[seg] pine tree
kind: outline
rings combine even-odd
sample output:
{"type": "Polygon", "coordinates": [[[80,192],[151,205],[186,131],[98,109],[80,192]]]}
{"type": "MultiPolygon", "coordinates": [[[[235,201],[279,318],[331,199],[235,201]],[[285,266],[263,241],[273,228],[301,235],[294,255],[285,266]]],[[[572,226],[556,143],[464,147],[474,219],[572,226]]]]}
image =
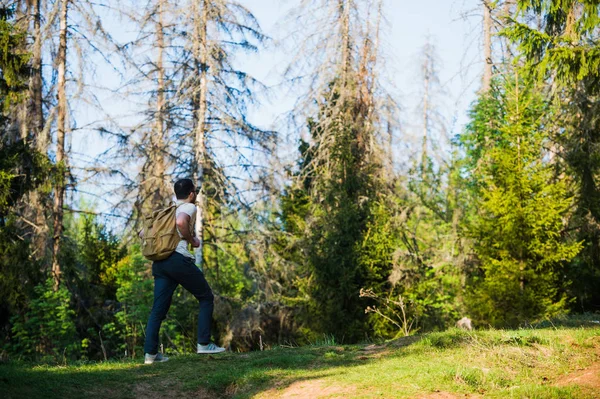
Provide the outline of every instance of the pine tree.
{"type": "Polygon", "coordinates": [[[31,242],[32,238],[23,227],[15,210],[27,195],[48,179],[50,168],[50,162],[46,155],[38,152],[28,142],[9,130],[14,121],[14,115],[9,112],[14,106],[22,104],[27,90],[27,81],[30,71],[27,65],[30,55],[22,50],[26,32],[19,30],[14,20],[14,8],[0,6],[0,295],[3,299],[0,306],[0,334],[3,342],[8,342],[6,326],[10,317],[23,311],[33,293],[34,287],[42,281],[41,266],[31,255],[34,249],[31,242]]]}
{"type": "Polygon", "coordinates": [[[285,258],[296,265],[300,278],[297,283],[298,296],[305,310],[304,321],[313,332],[334,334],[337,338],[351,341],[370,333],[365,312],[368,301],[359,297],[360,288],[371,287],[379,291],[386,282],[391,266],[391,250],[387,242],[376,242],[370,238],[384,230],[388,215],[379,215],[378,211],[388,191],[384,181],[386,175],[380,149],[387,145],[389,133],[384,115],[378,110],[389,98],[378,84],[380,22],[382,15],[381,2],[343,0],[306,2],[300,10],[300,22],[323,29],[318,20],[302,21],[302,10],[315,7],[328,21],[326,30],[320,30],[299,45],[301,65],[294,64],[288,69],[289,77],[298,72],[308,77],[310,88],[307,95],[301,99],[297,114],[306,117],[310,139],[300,145],[301,157],[293,181],[282,201],[284,226],[288,235],[284,241],[285,258]],[[315,50],[310,46],[316,39],[319,43],[315,50]]]}
{"type": "Polygon", "coordinates": [[[527,78],[504,80],[499,90],[493,90],[479,101],[472,112],[473,121],[462,139],[467,153],[477,153],[478,158],[474,167],[467,169],[473,182],[478,211],[469,232],[475,242],[474,249],[480,263],[480,274],[473,276],[469,306],[478,321],[496,326],[512,326],[555,315],[565,310],[568,299],[565,294],[564,267],[580,250],[580,244],[564,240],[564,219],[573,201],[564,178],[555,175],[554,166],[548,162],[545,146],[549,143],[542,118],[549,109],[535,85],[527,78]],[[490,104],[500,117],[492,130],[484,121],[490,120],[490,104]]]}
{"type": "Polygon", "coordinates": [[[600,136],[600,121],[597,116],[600,109],[600,37],[598,28],[600,24],[600,2],[596,0],[591,1],[569,0],[565,1],[553,0],[534,1],[530,0],[518,0],[519,13],[504,33],[522,52],[526,67],[532,70],[540,81],[546,82],[556,110],[548,126],[552,127],[553,152],[552,156],[563,173],[573,178],[576,184],[576,211],[571,221],[572,228],[584,243],[584,249],[569,267],[569,276],[574,282],[571,294],[578,297],[576,309],[582,311],[600,308],[600,228],[600,189],[595,178],[600,172],[599,152],[600,136]],[[536,24],[528,23],[532,16],[536,24]]]}

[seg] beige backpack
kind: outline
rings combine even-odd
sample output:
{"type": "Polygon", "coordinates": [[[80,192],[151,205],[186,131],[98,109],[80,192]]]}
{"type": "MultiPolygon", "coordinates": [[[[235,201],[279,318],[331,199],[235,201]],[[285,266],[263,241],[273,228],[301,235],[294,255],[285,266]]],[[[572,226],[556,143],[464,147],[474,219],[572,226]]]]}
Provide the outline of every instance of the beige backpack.
{"type": "Polygon", "coordinates": [[[165,259],[173,253],[181,239],[178,233],[176,225],[176,205],[172,203],[166,208],[155,211],[150,215],[146,216],[143,223],[143,233],[141,247],[143,256],[149,260],[156,261],[165,259]]]}

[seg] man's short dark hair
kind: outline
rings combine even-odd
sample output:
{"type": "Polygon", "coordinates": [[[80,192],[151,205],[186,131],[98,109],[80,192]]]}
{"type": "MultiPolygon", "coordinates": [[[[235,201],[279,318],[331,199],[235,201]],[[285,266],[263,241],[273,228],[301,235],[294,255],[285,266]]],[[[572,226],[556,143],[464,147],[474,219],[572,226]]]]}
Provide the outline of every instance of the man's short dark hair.
{"type": "Polygon", "coordinates": [[[176,196],[176,198],[182,200],[187,198],[195,189],[193,181],[190,179],[181,179],[174,183],[174,189],[176,196]]]}

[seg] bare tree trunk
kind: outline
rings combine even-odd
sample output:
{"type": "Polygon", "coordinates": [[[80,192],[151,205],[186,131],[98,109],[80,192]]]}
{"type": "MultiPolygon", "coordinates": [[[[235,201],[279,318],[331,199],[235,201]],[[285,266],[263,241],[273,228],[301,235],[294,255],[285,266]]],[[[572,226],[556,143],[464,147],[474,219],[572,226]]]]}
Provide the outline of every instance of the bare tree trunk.
{"type": "MultiPolygon", "coordinates": [[[[354,101],[354,114],[351,121],[355,123],[356,141],[363,157],[367,159],[373,146],[369,139],[372,135],[369,130],[369,110],[371,97],[369,87],[369,63],[371,47],[371,42],[367,33],[364,40],[362,51],[360,64],[358,66],[356,80],[357,92],[354,101]]],[[[370,33],[369,21],[367,21],[367,32],[370,33]]]]}
{"type": "Polygon", "coordinates": [[[367,20],[367,24],[364,45],[364,59],[360,68],[359,78],[361,81],[361,102],[364,108],[363,113],[363,123],[365,132],[368,136],[368,146],[366,149],[366,154],[369,160],[374,153],[375,147],[375,135],[373,131],[373,115],[375,103],[373,90],[377,77],[377,63],[379,52],[379,41],[383,1],[379,0],[377,4],[375,27],[374,32],[371,31],[370,20],[367,20]]]}
{"type": "Polygon", "coordinates": [[[391,121],[388,120],[386,124],[387,136],[387,153],[389,160],[388,160],[390,167],[390,176],[393,176],[394,170],[394,165],[393,142],[393,129],[391,121]]]}
{"type": "Polygon", "coordinates": [[[165,199],[165,174],[166,170],[165,159],[165,82],[164,55],[165,42],[164,35],[164,0],[160,0],[159,4],[157,34],[158,55],[157,62],[157,106],[156,129],[154,137],[154,144],[152,150],[155,154],[154,165],[153,164],[154,175],[151,183],[154,188],[154,193],[152,197],[152,205],[161,204],[165,199]]]}
{"type": "Polygon", "coordinates": [[[424,87],[423,108],[422,112],[423,124],[423,135],[421,159],[422,174],[424,177],[427,161],[427,152],[429,125],[429,96],[431,75],[432,71],[431,58],[432,56],[429,41],[426,46],[425,58],[423,66],[424,82],[424,87]]]}
{"type": "MultiPolygon", "coordinates": [[[[45,155],[48,151],[49,143],[48,131],[44,128],[43,99],[42,54],[42,42],[43,42],[41,25],[42,17],[42,0],[32,0],[30,7],[30,15],[33,20],[33,44],[31,64],[31,76],[29,84],[28,115],[28,130],[31,135],[37,151],[45,155]]],[[[42,201],[42,196],[39,190],[34,190],[29,195],[29,202],[30,216],[33,220],[36,227],[33,237],[34,251],[34,256],[38,259],[44,259],[47,254],[47,243],[49,228],[45,215],[45,207],[42,201]]]]}
{"type": "Polygon", "coordinates": [[[202,9],[196,12],[196,42],[195,55],[197,72],[200,77],[200,83],[197,94],[196,109],[196,121],[194,143],[194,157],[196,169],[196,173],[194,177],[199,191],[196,203],[197,209],[197,213],[195,227],[196,236],[199,240],[200,246],[195,250],[196,264],[201,270],[203,265],[204,247],[203,237],[204,235],[204,226],[205,206],[204,175],[206,163],[206,142],[205,144],[207,125],[207,95],[208,83],[207,79],[208,65],[208,44],[207,39],[208,7],[209,5],[207,0],[202,0],[201,5],[202,9]]]}
{"type": "MultiPolygon", "coordinates": [[[[27,2],[21,0],[21,1],[14,1],[16,22],[15,25],[19,32],[28,32],[29,30],[31,20],[31,16],[27,2]]],[[[17,105],[16,110],[18,129],[18,136],[21,141],[27,142],[29,138],[28,119],[27,101],[23,101],[17,105]]],[[[22,51],[27,51],[27,46],[25,40],[22,44],[23,46],[22,51]]],[[[14,141],[18,140],[16,135],[14,141]]]]}
{"type": "Polygon", "coordinates": [[[164,57],[166,45],[165,24],[166,0],[158,0],[156,15],[157,20],[154,27],[155,45],[157,52],[153,72],[156,79],[156,104],[152,105],[154,109],[154,120],[150,129],[146,131],[143,139],[145,151],[144,155],[145,160],[141,173],[140,193],[137,204],[139,211],[143,214],[149,213],[165,205],[165,200],[170,196],[165,180],[167,168],[166,145],[167,130],[166,121],[166,74],[164,62],[164,57]]]}
{"type": "Polygon", "coordinates": [[[348,0],[338,0],[339,11],[342,21],[341,25],[342,49],[342,85],[345,87],[348,83],[348,76],[352,60],[352,51],[350,39],[350,5],[348,0]]]}
{"type": "Polygon", "coordinates": [[[491,39],[492,33],[492,26],[491,5],[489,0],[482,0],[483,10],[484,14],[483,23],[484,42],[483,46],[484,60],[484,70],[482,82],[481,92],[485,93],[488,92],[491,86],[493,61],[492,60],[492,43],[491,39]]]}
{"type": "MultiPolygon", "coordinates": [[[[40,136],[43,129],[42,102],[41,43],[41,20],[42,0],[28,0],[16,2],[17,20],[17,27],[19,31],[31,35],[33,43],[23,41],[23,51],[31,54],[29,65],[31,70],[27,95],[11,114],[17,116],[14,126],[18,125],[19,139],[29,144],[42,154],[46,155],[48,150],[48,140],[41,140],[40,136]]],[[[20,201],[15,211],[24,223],[22,227],[26,235],[31,236],[33,251],[31,255],[34,259],[47,261],[49,228],[45,210],[45,205],[42,201],[41,189],[34,189],[26,194],[20,201]]]]}
{"type": "Polygon", "coordinates": [[[33,0],[31,7],[33,14],[33,24],[34,42],[32,54],[32,74],[29,87],[30,105],[30,122],[32,131],[36,145],[36,148],[39,152],[46,153],[48,148],[49,141],[48,134],[44,130],[43,100],[42,59],[42,44],[41,21],[41,10],[42,0],[33,0]]]}
{"type": "Polygon", "coordinates": [[[59,175],[56,179],[55,196],[54,201],[53,242],[52,273],[54,280],[54,286],[57,290],[60,283],[61,269],[59,261],[59,256],[61,241],[61,237],[63,230],[63,206],[65,193],[66,177],[66,168],[67,162],[65,150],[66,122],[67,105],[66,92],[66,64],[67,42],[67,21],[69,0],[61,0],[60,17],[60,22],[59,45],[57,57],[58,71],[58,87],[57,134],[56,162],[59,171],[59,175]]]}

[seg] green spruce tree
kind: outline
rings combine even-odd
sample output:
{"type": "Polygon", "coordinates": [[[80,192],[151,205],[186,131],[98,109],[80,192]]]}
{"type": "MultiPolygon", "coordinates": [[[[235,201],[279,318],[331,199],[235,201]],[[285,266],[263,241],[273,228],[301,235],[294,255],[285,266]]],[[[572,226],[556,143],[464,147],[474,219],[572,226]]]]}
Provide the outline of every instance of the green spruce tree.
{"type": "Polygon", "coordinates": [[[25,39],[25,33],[17,29],[14,13],[14,7],[0,6],[0,295],[3,299],[0,305],[0,341],[9,343],[11,334],[9,321],[12,316],[24,312],[28,305],[29,300],[34,294],[34,287],[43,281],[41,266],[31,255],[34,251],[31,244],[32,238],[14,210],[26,194],[47,180],[50,169],[50,164],[47,156],[34,150],[26,141],[22,141],[17,128],[15,132],[15,116],[8,111],[22,99],[27,86],[28,71],[27,64],[29,55],[21,50],[25,39]]]}
{"type": "Polygon", "coordinates": [[[503,33],[519,47],[527,68],[550,87],[551,98],[557,110],[548,126],[557,160],[564,160],[558,166],[574,180],[576,192],[576,211],[570,221],[571,229],[583,243],[583,249],[568,267],[568,278],[573,281],[571,295],[577,298],[572,307],[579,311],[600,310],[600,188],[596,182],[600,169],[600,80],[600,0],[518,0],[519,14],[503,33]],[[527,23],[533,20],[538,24],[527,23]]]}
{"type": "Polygon", "coordinates": [[[479,323],[497,326],[513,326],[552,316],[564,311],[569,298],[565,295],[564,267],[580,250],[581,244],[564,240],[565,217],[573,201],[564,178],[556,174],[545,147],[549,143],[542,116],[550,110],[530,78],[519,79],[515,76],[505,80],[477,103],[472,112],[472,122],[462,140],[467,154],[478,154],[468,170],[478,211],[469,227],[475,245],[474,249],[480,263],[479,274],[473,275],[468,302],[473,315],[479,323]],[[502,117],[495,120],[490,118],[491,114],[502,117]]]}

